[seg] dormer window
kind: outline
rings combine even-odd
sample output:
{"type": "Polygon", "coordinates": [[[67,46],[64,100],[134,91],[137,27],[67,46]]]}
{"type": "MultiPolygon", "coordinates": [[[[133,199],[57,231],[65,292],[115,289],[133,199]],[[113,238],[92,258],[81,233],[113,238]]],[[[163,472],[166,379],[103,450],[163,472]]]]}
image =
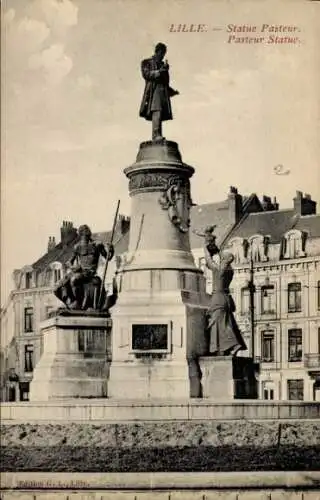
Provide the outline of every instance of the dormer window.
{"type": "Polygon", "coordinates": [[[254,262],[264,262],[268,260],[268,251],[269,237],[257,234],[249,238],[248,243],[248,255],[250,259],[254,262]]]}
{"type": "Polygon", "coordinates": [[[228,248],[230,251],[234,256],[234,261],[235,265],[237,265],[245,263],[247,255],[248,243],[245,239],[238,237],[235,238],[231,239],[228,245],[228,248]]]}
{"type": "Polygon", "coordinates": [[[32,272],[26,272],[25,277],[25,288],[27,289],[31,288],[32,284],[32,272]]]}
{"type": "Polygon", "coordinates": [[[283,249],[282,253],[284,259],[293,259],[307,256],[305,250],[306,237],[306,233],[298,230],[289,230],[284,236],[283,245],[283,249]]]}
{"type": "Polygon", "coordinates": [[[60,281],[61,279],[61,269],[54,269],[54,283],[56,283],[60,281]]]}
{"type": "Polygon", "coordinates": [[[51,264],[49,268],[50,270],[50,284],[49,286],[55,285],[63,278],[63,274],[62,263],[57,261],[56,261],[52,263],[51,264]]]}

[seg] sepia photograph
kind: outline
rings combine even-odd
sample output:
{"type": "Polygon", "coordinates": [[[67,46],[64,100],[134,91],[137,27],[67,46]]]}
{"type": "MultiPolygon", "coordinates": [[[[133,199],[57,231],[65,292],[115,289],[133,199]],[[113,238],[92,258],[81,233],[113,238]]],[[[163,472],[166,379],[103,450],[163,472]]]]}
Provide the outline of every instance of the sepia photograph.
{"type": "Polygon", "coordinates": [[[320,494],[320,1],[295,0],[1,0],[1,286],[0,391],[1,419],[0,500],[318,500],[320,494]]]}

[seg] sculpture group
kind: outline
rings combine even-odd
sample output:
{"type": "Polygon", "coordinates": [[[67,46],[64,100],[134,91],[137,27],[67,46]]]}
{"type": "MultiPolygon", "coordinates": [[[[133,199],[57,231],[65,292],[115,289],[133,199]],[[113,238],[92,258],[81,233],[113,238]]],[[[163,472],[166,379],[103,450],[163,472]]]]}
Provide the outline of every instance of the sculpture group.
{"type": "MultiPolygon", "coordinates": [[[[233,277],[232,263],[235,257],[230,253],[225,253],[216,245],[215,225],[207,226],[203,231],[195,231],[196,234],[204,238],[204,251],[206,266],[211,272],[213,287],[210,305],[207,312],[207,324],[208,354],[215,356],[235,355],[238,351],[246,347],[234,317],[235,305],[231,295],[229,287],[233,277]]],[[[69,272],[66,276],[57,286],[54,292],[57,297],[63,302],[67,309],[74,311],[81,310],[107,311],[115,304],[117,296],[116,285],[113,294],[107,294],[101,279],[97,274],[98,263],[101,256],[108,262],[114,257],[114,249],[111,243],[106,247],[101,243],[93,241],[91,231],[87,224],[79,227],[79,240],[74,247],[72,255],[69,261],[69,272]]],[[[142,75],[145,81],[145,88],[140,109],[140,116],[152,122],[152,141],[164,141],[162,134],[162,121],[172,120],[171,97],[179,93],[170,87],[169,70],[169,64],[164,59],[167,49],[164,44],[158,43],[155,48],[155,53],[151,58],[143,60],[141,64],[142,75]]],[[[159,201],[162,208],[168,211],[169,219],[179,232],[185,233],[189,231],[190,221],[189,214],[192,204],[189,180],[177,178],[164,189],[159,201]]],[[[149,174],[144,174],[144,178],[149,174]]]]}

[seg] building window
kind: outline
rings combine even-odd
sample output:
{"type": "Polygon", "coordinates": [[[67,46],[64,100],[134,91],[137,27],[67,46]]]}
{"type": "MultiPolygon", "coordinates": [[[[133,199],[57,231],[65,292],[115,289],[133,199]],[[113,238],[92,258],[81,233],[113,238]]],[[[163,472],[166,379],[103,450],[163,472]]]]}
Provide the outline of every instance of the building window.
{"type": "Polygon", "coordinates": [[[273,285],[270,285],[266,286],[262,286],[261,291],[261,313],[263,314],[274,313],[275,311],[275,303],[274,305],[275,293],[274,287],[273,285]]]}
{"type": "Polygon", "coordinates": [[[317,284],[317,309],[320,310],[320,281],[318,281],[317,284]]]}
{"type": "Polygon", "coordinates": [[[302,296],[301,287],[301,283],[297,282],[293,283],[289,283],[288,286],[288,311],[289,313],[296,312],[301,312],[301,294],[302,296]]]}
{"type": "Polygon", "coordinates": [[[261,337],[261,357],[263,362],[273,362],[275,359],[274,350],[275,352],[274,345],[274,333],[270,331],[263,331],[261,337]]]}
{"type": "Polygon", "coordinates": [[[241,314],[245,314],[249,312],[250,302],[250,297],[249,288],[247,287],[241,289],[241,314]]]}
{"type": "Polygon", "coordinates": [[[30,386],[29,382],[20,382],[20,400],[23,401],[28,401],[29,399],[29,386],[30,386]]]}
{"type": "Polygon", "coordinates": [[[293,379],[287,381],[288,395],[288,400],[296,400],[303,401],[304,397],[304,380],[302,379],[293,379]]]}
{"type": "Polygon", "coordinates": [[[300,329],[290,329],[288,332],[288,358],[289,362],[303,361],[302,360],[302,330],[300,329]]]}
{"type": "Polygon", "coordinates": [[[264,381],[266,382],[262,382],[262,399],[267,400],[274,400],[274,383],[271,381],[264,381]]]}
{"type": "Polygon", "coordinates": [[[50,286],[51,278],[52,274],[52,270],[49,268],[48,267],[45,271],[44,276],[44,286],[50,286]]]}
{"type": "Polygon", "coordinates": [[[25,277],[25,288],[27,289],[31,288],[32,274],[31,272],[26,272],[25,277]]]}
{"type": "Polygon", "coordinates": [[[60,281],[61,279],[61,269],[54,269],[54,283],[56,283],[60,281]]]}
{"type": "Polygon", "coordinates": [[[29,345],[25,345],[25,357],[24,362],[25,360],[25,366],[24,371],[27,372],[32,372],[33,370],[33,364],[34,349],[32,344],[27,344],[29,345]]]}
{"type": "Polygon", "coordinates": [[[32,332],[33,330],[33,309],[32,307],[28,307],[24,309],[24,331],[27,332],[32,332]]]}
{"type": "Polygon", "coordinates": [[[274,390],[272,389],[264,389],[263,394],[263,399],[266,400],[274,400],[274,390]]]}

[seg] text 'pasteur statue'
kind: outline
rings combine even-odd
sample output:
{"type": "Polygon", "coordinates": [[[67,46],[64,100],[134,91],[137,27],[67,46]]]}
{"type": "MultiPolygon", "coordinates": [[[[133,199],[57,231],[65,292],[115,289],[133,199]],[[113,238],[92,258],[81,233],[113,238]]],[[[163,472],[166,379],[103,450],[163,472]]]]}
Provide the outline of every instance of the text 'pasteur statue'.
{"type": "Polygon", "coordinates": [[[169,86],[169,65],[167,60],[163,60],[167,50],[166,46],[162,43],[158,43],[155,48],[155,52],[152,57],[142,61],[141,66],[142,75],[145,81],[145,88],[140,109],[140,116],[152,122],[152,141],[163,140],[162,131],[162,122],[168,120],[172,120],[171,97],[180,93],[169,86]]]}

